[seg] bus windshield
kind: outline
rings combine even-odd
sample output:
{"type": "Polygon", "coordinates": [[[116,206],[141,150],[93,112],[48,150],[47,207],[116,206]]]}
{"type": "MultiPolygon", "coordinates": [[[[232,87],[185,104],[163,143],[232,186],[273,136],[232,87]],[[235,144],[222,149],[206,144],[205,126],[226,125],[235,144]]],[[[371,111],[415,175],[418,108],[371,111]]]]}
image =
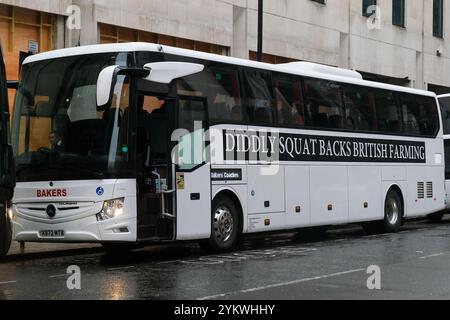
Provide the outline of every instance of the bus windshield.
{"type": "Polygon", "coordinates": [[[76,178],[92,179],[115,178],[130,174],[129,122],[130,118],[129,101],[129,80],[124,76],[120,76],[115,86],[112,104],[108,110],[98,110],[96,103],[96,83],[100,71],[108,65],[118,65],[129,66],[132,60],[128,53],[111,54],[77,56],[38,62],[24,65],[14,107],[13,128],[13,144],[16,157],[17,176],[20,181],[36,181],[63,180],[76,178]]]}

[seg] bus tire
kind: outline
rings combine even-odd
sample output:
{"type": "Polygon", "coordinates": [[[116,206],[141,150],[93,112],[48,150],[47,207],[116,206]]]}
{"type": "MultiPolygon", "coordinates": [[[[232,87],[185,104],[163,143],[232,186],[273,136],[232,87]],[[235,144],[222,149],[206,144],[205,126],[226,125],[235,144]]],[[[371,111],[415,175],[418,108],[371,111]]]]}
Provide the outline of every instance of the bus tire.
{"type": "Polygon", "coordinates": [[[226,253],[231,252],[237,249],[240,243],[242,231],[242,227],[240,222],[238,209],[234,201],[227,196],[221,195],[214,199],[212,204],[211,235],[210,239],[200,241],[199,243],[202,249],[210,253],[226,253]]]}
{"type": "Polygon", "coordinates": [[[436,212],[438,213],[431,214],[428,216],[428,220],[432,223],[441,223],[444,217],[444,212],[436,212]]]}
{"type": "Polygon", "coordinates": [[[383,222],[382,227],[382,231],[386,233],[397,233],[400,229],[404,215],[404,209],[403,202],[401,197],[397,191],[391,188],[387,194],[385,202],[385,213],[383,222]]]}
{"type": "Polygon", "coordinates": [[[6,211],[6,205],[4,205],[0,213],[0,258],[2,258],[6,256],[9,251],[12,240],[12,227],[11,222],[8,215],[6,211]]]}

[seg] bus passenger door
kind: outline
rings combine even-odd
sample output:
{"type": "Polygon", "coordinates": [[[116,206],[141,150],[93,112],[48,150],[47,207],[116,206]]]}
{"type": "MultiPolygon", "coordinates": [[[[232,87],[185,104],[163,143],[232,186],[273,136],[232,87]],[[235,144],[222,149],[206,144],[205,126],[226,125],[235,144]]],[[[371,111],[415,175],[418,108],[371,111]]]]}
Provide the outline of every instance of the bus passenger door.
{"type": "Polygon", "coordinates": [[[210,237],[211,231],[211,187],[210,164],[206,156],[206,149],[208,145],[206,136],[207,124],[207,101],[205,98],[180,96],[178,100],[177,113],[177,132],[173,133],[172,140],[177,140],[178,144],[173,153],[173,159],[176,169],[175,177],[176,191],[176,206],[177,236],[176,240],[196,240],[210,237]]]}
{"type": "Polygon", "coordinates": [[[171,133],[174,127],[173,122],[176,105],[176,100],[163,95],[139,92],[137,96],[137,112],[136,149],[138,212],[138,241],[163,240],[174,240],[175,234],[174,179],[174,170],[171,160],[171,133]]]}

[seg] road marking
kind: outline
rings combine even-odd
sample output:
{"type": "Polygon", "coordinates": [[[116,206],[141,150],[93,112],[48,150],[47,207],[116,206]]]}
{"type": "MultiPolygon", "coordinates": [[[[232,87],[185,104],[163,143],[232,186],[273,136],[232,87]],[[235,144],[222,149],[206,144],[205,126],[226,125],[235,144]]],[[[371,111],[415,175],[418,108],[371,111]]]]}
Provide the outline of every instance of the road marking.
{"type": "Polygon", "coordinates": [[[446,252],[442,252],[444,253],[440,253],[424,256],[423,256],[418,259],[425,259],[437,257],[442,256],[446,254],[446,252]]]}
{"type": "Polygon", "coordinates": [[[9,284],[17,283],[17,281],[7,281],[5,282],[0,282],[0,285],[4,285],[9,284]]]}
{"type": "Polygon", "coordinates": [[[128,267],[124,267],[112,268],[108,269],[108,271],[113,271],[126,270],[135,268],[135,266],[126,266],[128,267]]]}
{"type": "Polygon", "coordinates": [[[70,275],[68,274],[62,274],[58,275],[53,275],[49,277],[51,278],[56,278],[67,277],[70,275]]]}
{"type": "Polygon", "coordinates": [[[248,289],[231,292],[215,295],[204,297],[196,300],[208,300],[226,297],[227,296],[234,295],[242,293],[250,293],[263,290],[282,287],[297,284],[308,282],[325,279],[341,276],[349,274],[361,272],[366,271],[366,269],[357,269],[336,273],[314,277],[301,279],[288,282],[281,283],[265,286],[248,289]]]}

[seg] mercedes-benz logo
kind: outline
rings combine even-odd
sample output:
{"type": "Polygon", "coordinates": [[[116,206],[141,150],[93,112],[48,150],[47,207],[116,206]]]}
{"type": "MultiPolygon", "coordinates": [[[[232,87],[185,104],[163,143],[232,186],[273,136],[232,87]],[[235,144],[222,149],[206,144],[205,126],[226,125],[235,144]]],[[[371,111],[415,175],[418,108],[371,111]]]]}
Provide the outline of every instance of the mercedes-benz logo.
{"type": "Polygon", "coordinates": [[[55,183],[51,182],[49,183],[50,187],[53,187],[55,185],[53,184],[55,183]]]}
{"type": "Polygon", "coordinates": [[[56,207],[53,205],[49,205],[46,210],[46,213],[49,218],[54,218],[56,215],[56,207]]]}

